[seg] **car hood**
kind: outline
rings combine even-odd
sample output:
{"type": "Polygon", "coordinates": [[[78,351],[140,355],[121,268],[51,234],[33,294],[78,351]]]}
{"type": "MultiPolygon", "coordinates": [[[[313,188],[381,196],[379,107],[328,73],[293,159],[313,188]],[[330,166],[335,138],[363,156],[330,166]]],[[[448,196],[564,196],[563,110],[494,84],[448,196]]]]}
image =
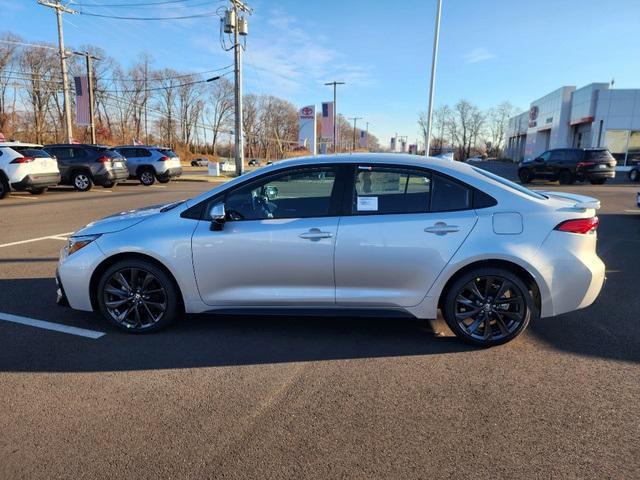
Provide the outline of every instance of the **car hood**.
{"type": "Polygon", "coordinates": [[[131,227],[143,221],[161,213],[162,208],[168,204],[159,204],[126,211],[111,215],[90,223],[73,234],[73,236],[102,234],[117,232],[131,227]]]}

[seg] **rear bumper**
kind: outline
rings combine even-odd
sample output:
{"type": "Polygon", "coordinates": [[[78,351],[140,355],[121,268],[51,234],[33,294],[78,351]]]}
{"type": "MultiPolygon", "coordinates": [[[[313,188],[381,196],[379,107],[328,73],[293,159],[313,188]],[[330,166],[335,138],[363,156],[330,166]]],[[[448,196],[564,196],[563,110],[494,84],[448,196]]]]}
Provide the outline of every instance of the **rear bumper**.
{"type": "Polygon", "coordinates": [[[613,170],[600,171],[594,170],[596,171],[592,171],[580,172],[581,171],[576,172],[576,177],[579,179],[584,179],[588,180],[595,179],[602,179],[615,178],[616,172],[613,170]]]}
{"type": "Polygon", "coordinates": [[[173,178],[178,177],[183,174],[182,173],[182,168],[180,167],[172,167],[174,168],[169,168],[167,169],[163,172],[157,174],[157,177],[162,179],[165,178],[173,178]]]}
{"type": "Polygon", "coordinates": [[[21,181],[12,183],[11,187],[16,190],[27,190],[31,188],[40,188],[58,185],[60,182],[61,178],[59,173],[48,173],[44,174],[26,175],[21,181]]]}
{"type": "Polygon", "coordinates": [[[99,185],[105,184],[127,180],[129,177],[129,173],[127,169],[120,169],[116,170],[109,170],[104,173],[99,174],[94,176],[94,182],[99,185]]]}

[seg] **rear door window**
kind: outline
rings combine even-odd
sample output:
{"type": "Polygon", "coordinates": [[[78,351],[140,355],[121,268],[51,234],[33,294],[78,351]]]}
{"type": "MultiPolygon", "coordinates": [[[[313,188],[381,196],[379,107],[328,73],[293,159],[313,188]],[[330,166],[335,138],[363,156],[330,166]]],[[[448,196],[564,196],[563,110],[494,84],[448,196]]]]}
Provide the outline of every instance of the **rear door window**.
{"type": "Polygon", "coordinates": [[[565,154],[564,150],[554,150],[550,152],[550,157],[549,161],[558,163],[559,162],[563,162],[565,158],[565,154]]]}
{"type": "Polygon", "coordinates": [[[178,157],[178,156],[175,152],[170,149],[155,149],[163,155],[170,157],[178,157]]]}
{"type": "Polygon", "coordinates": [[[355,181],[352,205],[352,213],[356,215],[379,214],[426,213],[429,211],[431,190],[431,174],[422,171],[404,168],[360,166],[355,170],[355,181]]]}

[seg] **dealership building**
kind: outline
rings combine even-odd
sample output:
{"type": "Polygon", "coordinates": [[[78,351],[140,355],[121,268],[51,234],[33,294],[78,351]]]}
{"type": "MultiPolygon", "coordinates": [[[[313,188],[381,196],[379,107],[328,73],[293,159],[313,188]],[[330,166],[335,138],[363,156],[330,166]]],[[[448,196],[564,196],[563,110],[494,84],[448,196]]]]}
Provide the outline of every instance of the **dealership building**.
{"type": "Polygon", "coordinates": [[[608,83],[593,83],[578,89],[573,86],[564,86],[532,102],[529,110],[509,119],[507,141],[507,156],[514,161],[535,158],[546,150],[554,148],[583,148],[608,147],[622,169],[640,161],[640,89],[612,89],[608,83]]]}

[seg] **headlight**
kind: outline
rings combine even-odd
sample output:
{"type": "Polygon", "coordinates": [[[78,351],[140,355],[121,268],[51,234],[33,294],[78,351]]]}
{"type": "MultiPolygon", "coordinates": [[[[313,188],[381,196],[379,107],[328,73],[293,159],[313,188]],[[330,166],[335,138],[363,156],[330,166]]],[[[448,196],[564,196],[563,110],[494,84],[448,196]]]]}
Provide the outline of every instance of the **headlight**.
{"type": "Polygon", "coordinates": [[[67,254],[70,255],[83,248],[97,239],[101,235],[88,235],[84,236],[80,236],[74,237],[70,237],[67,245],[67,254]]]}

